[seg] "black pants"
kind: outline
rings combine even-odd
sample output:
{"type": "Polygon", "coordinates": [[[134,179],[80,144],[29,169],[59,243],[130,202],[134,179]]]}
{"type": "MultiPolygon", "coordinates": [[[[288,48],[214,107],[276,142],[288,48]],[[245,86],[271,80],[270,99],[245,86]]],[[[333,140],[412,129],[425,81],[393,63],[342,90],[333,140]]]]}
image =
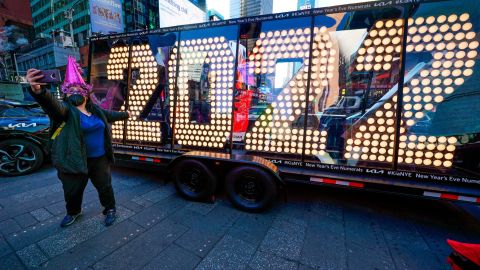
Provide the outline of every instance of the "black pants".
{"type": "Polygon", "coordinates": [[[83,194],[90,177],[92,183],[97,190],[101,204],[107,209],[115,208],[115,201],[113,189],[111,183],[111,173],[109,163],[107,158],[105,155],[100,157],[87,159],[88,174],[73,174],[58,172],[58,176],[62,183],[63,187],[65,200],[66,204],[67,214],[72,215],[80,213],[82,204],[83,194]]]}

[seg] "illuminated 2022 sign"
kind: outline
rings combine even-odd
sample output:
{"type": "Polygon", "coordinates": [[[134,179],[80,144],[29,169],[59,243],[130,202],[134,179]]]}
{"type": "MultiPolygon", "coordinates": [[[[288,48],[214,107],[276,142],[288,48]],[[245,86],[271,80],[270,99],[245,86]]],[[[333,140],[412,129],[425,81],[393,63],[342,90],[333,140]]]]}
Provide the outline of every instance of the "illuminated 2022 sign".
{"type": "MultiPolygon", "coordinates": [[[[170,90],[170,97],[176,96],[177,100],[175,127],[175,138],[181,145],[217,148],[224,147],[226,141],[229,134],[232,121],[232,107],[234,74],[233,73],[235,60],[227,41],[224,37],[183,40],[180,43],[180,53],[178,69],[177,83],[178,91],[170,90]],[[201,71],[192,69],[193,66],[202,67],[204,64],[208,64],[210,69],[208,76],[208,80],[210,92],[210,114],[211,119],[209,124],[203,124],[195,123],[190,120],[190,108],[188,79],[194,77],[197,81],[201,75],[201,71]]],[[[175,78],[175,68],[170,66],[169,77],[175,78]]],[[[174,103],[174,99],[170,98],[171,115],[173,115],[174,103]]],[[[175,50],[170,59],[177,59],[177,54],[175,50]]]]}
{"type": "MultiPolygon", "coordinates": [[[[301,66],[271,104],[254,122],[250,131],[246,133],[245,150],[291,154],[301,154],[304,148],[305,154],[322,158],[326,153],[327,130],[297,128],[293,125],[305,112],[308,102],[313,102],[338,80],[339,46],[333,30],[322,27],[314,27],[312,34],[310,27],[277,31],[261,32],[248,59],[251,68],[249,72],[255,75],[274,73],[277,60],[294,58],[302,60],[301,66]],[[306,85],[310,78],[310,86],[306,85]]],[[[398,163],[445,167],[451,167],[454,152],[458,143],[456,137],[434,136],[419,136],[407,133],[409,129],[425,117],[426,112],[434,111],[437,105],[464,83],[465,78],[472,75],[478,46],[468,14],[453,14],[409,19],[406,49],[408,53],[431,53],[432,60],[418,67],[414,76],[406,76],[403,93],[398,163]]],[[[232,49],[224,36],[183,40],[173,48],[169,65],[170,116],[176,115],[174,139],[181,145],[223,148],[231,131],[235,61],[232,49]],[[211,67],[208,75],[210,111],[210,124],[200,124],[190,121],[188,78],[198,76],[198,71],[192,67],[207,64],[211,67]]],[[[344,159],[389,162],[393,161],[398,90],[396,85],[381,98],[378,103],[366,110],[365,115],[348,129],[344,150],[344,159]]],[[[159,123],[138,120],[139,114],[158,82],[156,63],[148,45],[112,47],[108,64],[109,80],[124,80],[124,71],[130,52],[132,59],[132,68],[139,68],[140,78],[129,87],[129,107],[135,117],[127,123],[127,140],[161,141],[160,131],[154,134],[149,131],[159,123]]],[[[386,72],[393,70],[393,63],[401,58],[404,23],[402,19],[382,19],[375,23],[359,48],[352,62],[353,70],[360,72],[386,72]]],[[[123,129],[121,123],[113,126],[114,138],[123,138],[123,129]]]]}
{"type": "MultiPolygon", "coordinates": [[[[420,68],[419,72],[405,82],[403,90],[403,108],[400,128],[399,163],[444,167],[451,167],[457,141],[456,137],[413,135],[408,135],[408,129],[424,118],[426,112],[431,111],[458,87],[464,83],[465,78],[472,75],[473,71],[474,60],[477,55],[478,42],[474,40],[476,33],[472,31],[472,25],[469,21],[469,14],[453,15],[448,16],[442,15],[437,17],[431,16],[426,18],[422,17],[408,20],[408,32],[406,48],[408,53],[417,53],[428,52],[432,54],[433,59],[420,68]]],[[[365,160],[393,161],[393,148],[396,114],[397,96],[393,94],[384,98],[384,102],[382,106],[371,112],[369,117],[354,128],[354,136],[347,140],[345,158],[365,160]]],[[[383,46],[385,39],[393,41],[397,38],[389,26],[402,24],[397,22],[387,21],[380,21],[375,24],[375,29],[371,30],[359,53],[373,51],[369,45],[383,46]]],[[[366,68],[367,63],[359,63],[357,67],[366,68]]],[[[367,61],[367,55],[364,59],[375,68],[374,61],[367,61]]],[[[400,53],[398,45],[394,50],[389,51],[400,53]]]]}

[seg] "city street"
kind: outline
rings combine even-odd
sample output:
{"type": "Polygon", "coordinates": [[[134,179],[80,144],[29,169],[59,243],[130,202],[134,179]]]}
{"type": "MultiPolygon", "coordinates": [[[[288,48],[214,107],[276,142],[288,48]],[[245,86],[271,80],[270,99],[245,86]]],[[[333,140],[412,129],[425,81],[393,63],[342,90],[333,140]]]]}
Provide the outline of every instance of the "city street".
{"type": "Polygon", "coordinates": [[[128,269],[256,269],[398,269],[469,269],[468,262],[480,268],[480,204],[480,45],[480,0],[152,0],[0,0],[0,270],[17,269],[128,269]],[[62,169],[70,215],[79,212],[79,194],[86,182],[73,172],[84,172],[94,176],[95,184],[101,191],[104,209],[91,182],[85,189],[81,216],[66,216],[64,189],[53,166],[62,169]],[[112,167],[114,203],[107,164],[115,154],[126,168],[112,167]],[[449,241],[457,251],[447,263],[452,250],[446,240],[478,244],[469,246],[467,254],[449,241]],[[179,196],[171,179],[174,174],[183,197],[212,199],[205,202],[192,202],[179,196]],[[171,172],[141,170],[170,164],[171,172]],[[263,213],[242,212],[236,208],[258,211],[274,204],[263,213]],[[282,181],[289,181],[284,193],[282,181]]]}
{"type": "Polygon", "coordinates": [[[37,173],[23,177],[2,178],[0,185],[0,269],[19,269],[40,267],[50,269],[309,269],[450,269],[445,260],[451,251],[445,241],[447,237],[461,241],[480,242],[480,209],[476,206],[382,194],[378,194],[299,185],[289,187],[289,202],[280,202],[269,212],[258,214],[243,213],[235,209],[221,195],[214,204],[188,202],[177,196],[171,183],[162,181],[161,174],[136,171],[129,169],[115,168],[113,173],[119,218],[112,227],[107,228],[102,224],[103,218],[96,192],[90,183],[85,193],[83,215],[77,223],[67,228],[60,228],[59,224],[64,214],[63,192],[54,169],[47,164],[37,173]]]}

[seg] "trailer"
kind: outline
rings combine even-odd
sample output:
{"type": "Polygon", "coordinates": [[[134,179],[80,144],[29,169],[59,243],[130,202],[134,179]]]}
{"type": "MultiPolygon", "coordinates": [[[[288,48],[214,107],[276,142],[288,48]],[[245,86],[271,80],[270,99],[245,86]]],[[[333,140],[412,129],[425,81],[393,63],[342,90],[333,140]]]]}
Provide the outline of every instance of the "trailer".
{"type": "Polygon", "coordinates": [[[89,50],[89,82],[94,85],[94,101],[105,109],[131,111],[131,119],[112,125],[116,164],[137,169],[149,168],[162,171],[172,177],[179,194],[190,200],[205,200],[213,197],[219,189],[223,189],[234,206],[247,211],[260,211],[269,207],[285,191],[287,182],[297,182],[362,190],[369,190],[476,203],[480,203],[480,100],[478,56],[480,21],[480,1],[462,0],[435,1],[429,0],[396,0],[392,1],[377,1],[314,9],[92,37],[89,50]]]}

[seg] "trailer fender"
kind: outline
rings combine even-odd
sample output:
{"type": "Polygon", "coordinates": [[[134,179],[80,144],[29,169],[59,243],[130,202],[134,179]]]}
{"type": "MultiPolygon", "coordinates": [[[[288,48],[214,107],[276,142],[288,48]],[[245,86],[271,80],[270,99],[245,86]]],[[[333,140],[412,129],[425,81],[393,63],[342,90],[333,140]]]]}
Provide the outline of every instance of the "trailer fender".
{"type": "Polygon", "coordinates": [[[279,174],[279,170],[277,166],[271,162],[263,158],[258,156],[248,155],[237,155],[233,154],[212,152],[204,151],[191,151],[179,156],[178,156],[171,160],[167,167],[168,171],[172,171],[176,164],[182,160],[189,159],[193,159],[201,161],[207,164],[211,164],[219,166],[226,165],[232,166],[243,165],[249,165],[261,168],[271,175],[279,187],[283,189],[285,186],[285,182],[281,178],[279,174]]]}

